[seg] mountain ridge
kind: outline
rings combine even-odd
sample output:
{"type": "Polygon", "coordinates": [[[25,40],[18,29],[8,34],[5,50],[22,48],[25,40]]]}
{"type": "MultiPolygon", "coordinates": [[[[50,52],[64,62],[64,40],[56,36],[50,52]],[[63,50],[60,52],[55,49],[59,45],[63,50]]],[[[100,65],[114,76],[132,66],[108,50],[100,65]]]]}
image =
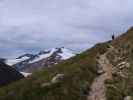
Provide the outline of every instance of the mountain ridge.
{"type": "Polygon", "coordinates": [[[20,56],[15,59],[7,60],[6,61],[7,64],[12,66],[18,70],[18,71],[29,72],[31,73],[32,72],[45,67],[49,67],[50,66],[58,63],[62,61],[70,58],[76,55],[71,51],[70,50],[63,47],[59,48],[55,48],[47,50],[41,51],[39,53],[35,54],[24,54],[20,56]],[[38,67],[39,66],[41,67],[38,67]]]}

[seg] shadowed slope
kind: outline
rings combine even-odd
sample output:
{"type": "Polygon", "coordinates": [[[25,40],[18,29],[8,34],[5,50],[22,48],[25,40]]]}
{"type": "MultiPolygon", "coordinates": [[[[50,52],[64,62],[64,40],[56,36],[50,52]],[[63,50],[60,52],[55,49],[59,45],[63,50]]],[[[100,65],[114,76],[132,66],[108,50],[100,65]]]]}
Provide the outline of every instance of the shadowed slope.
{"type": "Polygon", "coordinates": [[[10,83],[18,80],[24,77],[23,76],[23,75],[18,72],[13,68],[9,66],[2,62],[0,62],[0,86],[6,85],[10,83]]]}

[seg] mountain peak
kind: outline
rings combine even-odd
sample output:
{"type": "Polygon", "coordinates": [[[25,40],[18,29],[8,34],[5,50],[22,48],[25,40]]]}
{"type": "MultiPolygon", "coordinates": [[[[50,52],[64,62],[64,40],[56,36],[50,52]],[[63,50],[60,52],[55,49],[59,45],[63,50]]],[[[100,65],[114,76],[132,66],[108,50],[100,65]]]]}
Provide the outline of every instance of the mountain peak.
{"type": "MultiPolygon", "coordinates": [[[[15,59],[10,59],[6,61],[8,65],[15,66],[17,70],[22,71],[26,71],[24,70],[28,69],[29,65],[30,67],[33,66],[31,67],[35,66],[39,68],[38,66],[42,67],[45,66],[45,67],[50,65],[50,66],[54,64],[56,64],[61,61],[64,60],[68,59],[76,55],[70,50],[63,47],[60,48],[54,48],[46,50],[43,50],[36,54],[25,54],[20,56],[15,59]]],[[[33,67],[32,70],[34,69],[33,67]]]]}

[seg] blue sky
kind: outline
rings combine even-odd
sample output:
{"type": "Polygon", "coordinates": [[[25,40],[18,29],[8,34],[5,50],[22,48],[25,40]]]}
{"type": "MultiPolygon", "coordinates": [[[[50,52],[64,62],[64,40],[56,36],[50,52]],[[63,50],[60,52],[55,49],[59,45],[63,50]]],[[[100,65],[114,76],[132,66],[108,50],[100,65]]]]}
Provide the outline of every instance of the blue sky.
{"type": "Polygon", "coordinates": [[[63,46],[77,51],[81,51],[86,49],[98,42],[103,41],[110,39],[112,33],[117,34],[124,32],[133,25],[133,8],[132,3],[133,5],[133,0],[0,0],[0,57],[9,57],[16,56],[22,54],[26,52],[36,52],[44,49],[56,47],[61,47],[63,46]]]}

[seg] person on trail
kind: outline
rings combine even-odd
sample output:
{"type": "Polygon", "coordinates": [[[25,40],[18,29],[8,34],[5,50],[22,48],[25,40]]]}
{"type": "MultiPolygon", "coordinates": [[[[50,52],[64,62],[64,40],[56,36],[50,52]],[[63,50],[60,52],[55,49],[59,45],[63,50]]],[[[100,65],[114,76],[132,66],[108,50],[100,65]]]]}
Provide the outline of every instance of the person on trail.
{"type": "Polygon", "coordinates": [[[113,33],[112,38],[113,41],[115,39],[115,35],[113,33]]]}

